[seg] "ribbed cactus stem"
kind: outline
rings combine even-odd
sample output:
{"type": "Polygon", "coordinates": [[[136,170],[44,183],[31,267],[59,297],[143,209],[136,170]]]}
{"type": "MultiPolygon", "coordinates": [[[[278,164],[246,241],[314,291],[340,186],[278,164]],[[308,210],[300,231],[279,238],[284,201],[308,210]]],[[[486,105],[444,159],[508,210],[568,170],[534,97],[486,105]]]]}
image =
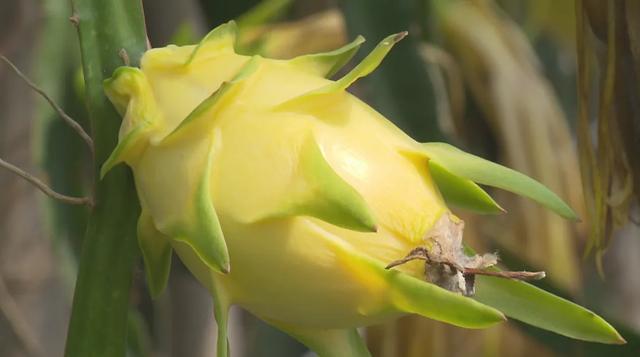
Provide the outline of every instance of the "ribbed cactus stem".
{"type": "Polygon", "coordinates": [[[95,198],[96,204],[91,213],[82,251],[65,353],[66,357],[85,356],[126,356],[127,319],[132,266],[138,254],[135,237],[139,207],[130,172],[124,166],[114,170],[102,180],[97,179],[99,166],[105,161],[117,143],[120,118],[104,95],[102,81],[123,63],[118,51],[125,50],[131,63],[135,65],[146,48],[146,37],[141,3],[137,1],[119,0],[108,1],[94,0],[74,0],[71,20],[78,27],[85,83],[85,95],[90,118],[92,137],[95,144],[95,198]]]}

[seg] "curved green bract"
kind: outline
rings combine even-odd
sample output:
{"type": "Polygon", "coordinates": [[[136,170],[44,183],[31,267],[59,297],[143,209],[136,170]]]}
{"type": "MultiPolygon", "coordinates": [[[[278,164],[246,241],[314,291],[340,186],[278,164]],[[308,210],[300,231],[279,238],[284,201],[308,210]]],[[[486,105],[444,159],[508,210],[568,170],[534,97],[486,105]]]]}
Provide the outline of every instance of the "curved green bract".
{"type": "MultiPolygon", "coordinates": [[[[277,111],[285,111],[294,110],[307,107],[313,103],[322,102],[322,98],[328,101],[335,99],[333,95],[347,89],[353,83],[357,80],[369,74],[376,69],[395,44],[406,36],[408,32],[402,32],[387,37],[381,41],[371,53],[366,57],[353,69],[343,77],[336,81],[324,86],[298,96],[281,103],[273,108],[277,111]]],[[[358,41],[357,38],[354,42],[358,41]]]]}
{"type": "Polygon", "coordinates": [[[302,201],[296,203],[296,209],[307,214],[324,220],[335,225],[359,231],[370,232],[376,231],[375,221],[363,197],[336,173],[325,160],[320,148],[311,135],[310,135],[303,145],[300,156],[300,168],[307,184],[309,196],[305,197],[302,201]]]}
{"type": "Polygon", "coordinates": [[[425,154],[433,161],[454,175],[471,180],[477,183],[499,188],[527,197],[550,209],[565,218],[576,220],[577,216],[569,206],[553,192],[537,181],[519,172],[462,151],[446,143],[426,143],[421,145],[425,154]]]}
{"type": "Polygon", "coordinates": [[[388,284],[391,302],[396,310],[407,313],[414,313],[432,319],[467,328],[485,328],[506,320],[502,312],[492,307],[456,293],[451,292],[436,285],[414,277],[397,270],[391,269],[387,270],[381,262],[357,252],[344,248],[339,251],[342,263],[356,275],[369,277],[377,277],[380,283],[388,284]]]}
{"type": "Polygon", "coordinates": [[[524,282],[493,277],[479,276],[476,279],[476,294],[474,298],[478,301],[498,309],[510,317],[534,326],[555,332],[562,335],[581,340],[612,344],[622,344],[626,342],[613,327],[598,315],[578,305],[524,282]]]}
{"type": "Polygon", "coordinates": [[[156,229],[151,217],[148,213],[143,210],[139,219],[137,227],[138,242],[143,258],[148,285],[152,296],[156,297],[165,289],[168,279],[170,270],[172,249],[170,244],[169,237],[164,235],[156,229]]]}
{"type": "Polygon", "coordinates": [[[430,173],[438,188],[448,205],[451,205],[467,209],[478,213],[487,214],[497,214],[505,212],[492,198],[492,197],[471,180],[459,177],[452,174],[443,167],[430,159],[429,164],[430,173]]]}
{"type": "MultiPolygon", "coordinates": [[[[125,115],[128,109],[131,100],[145,94],[151,90],[145,76],[139,68],[123,66],[116,69],[111,77],[103,81],[103,86],[105,93],[116,109],[121,116],[125,115]]],[[[134,108],[135,113],[140,114],[144,114],[143,108],[134,108]]],[[[143,116],[135,116],[138,117],[145,117],[143,116]]]]}
{"type": "Polygon", "coordinates": [[[172,238],[177,241],[183,242],[191,247],[200,259],[210,268],[217,272],[226,273],[230,272],[230,260],[228,251],[220,223],[211,199],[210,190],[210,177],[213,166],[214,144],[211,142],[206,164],[203,169],[202,176],[197,190],[192,214],[187,214],[189,222],[183,223],[182,227],[190,227],[185,230],[178,230],[177,234],[172,238]]]}
{"type": "Polygon", "coordinates": [[[364,199],[358,192],[337,174],[325,159],[319,146],[310,133],[301,145],[298,166],[299,174],[291,184],[291,187],[283,202],[279,203],[276,209],[261,216],[257,220],[301,215],[315,217],[324,221],[345,228],[365,232],[373,232],[377,230],[375,220],[364,199]]]}
{"type": "Polygon", "coordinates": [[[141,139],[146,136],[144,134],[147,128],[147,124],[141,124],[126,135],[126,137],[118,142],[118,144],[107,159],[100,168],[100,179],[103,179],[106,174],[114,167],[122,162],[126,162],[131,153],[140,151],[145,147],[144,143],[141,139]]]}
{"type": "Polygon", "coordinates": [[[469,298],[449,291],[427,282],[397,271],[390,271],[385,278],[392,286],[393,302],[398,309],[405,312],[418,314],[425,317],[466,328],[485,328],[506,320],[503,314],[489,305],[480,303],[469,298]]]}
{"type": "Polygon", "coordinates": [[[227,82],[223,82],[215,92],[203,101],[164,139],[165,142],[174,139],[179,136],[188,137],[188,132],[207,130],[206,126],[213,126],[215,122],[216,112],[220,110],[225,104],[233,100],[240,89],[241,83],[257,70],[261,56],[254,56],[244,64],[231,80],[227,82]]]}
{"type": "Polygon", "coordinates": [[[151,88],[145,76],[138,68],[130,67],[119,67],[114,72],[113,76],[103,82],[105,92],[120,114],[124,116],[124,126],[128,130],[120,133],[120,139],[116,147],[105,161],[100,169],[101,180],[113,167],[122,162],[132,163],[144,149],[148,143],[148,134],[161,119],[151,88]]]}
{"type": "Polygon", "coordinates": [[[217,27],[206,35],[198,44],[187,60],[184,64],[186,66],[190,65],[196,58],[201,49],[206,46],[211,46],[216,49],[225,50],[230,52],[234,50],[237,36],[237,27],[235,22],[232,20],[217,27]]]}
{"type": "Polygon", "coordinates": [[[313,74],[327,78],[332,76],[336,73],[353,57],[360,47],[365,41],[364,37],[358,36],[354,41],[338,49],[329,52],[305,55],[294,58],[288,61],[288,63],[294,66],[299,67],[313,74]]]}
{"type": "Polygon", "coordinates": [[[346,89],[358,79],[368,75],[376,69],[395,44],[404,38],[407,34],[407,32],[402,32],[388,36],[384,39],[372,50],[370,54],[366,57],[352,70],[343,77],[331,84],[313,91],[308,94],[318,94],[335,92],[346,89]]]}

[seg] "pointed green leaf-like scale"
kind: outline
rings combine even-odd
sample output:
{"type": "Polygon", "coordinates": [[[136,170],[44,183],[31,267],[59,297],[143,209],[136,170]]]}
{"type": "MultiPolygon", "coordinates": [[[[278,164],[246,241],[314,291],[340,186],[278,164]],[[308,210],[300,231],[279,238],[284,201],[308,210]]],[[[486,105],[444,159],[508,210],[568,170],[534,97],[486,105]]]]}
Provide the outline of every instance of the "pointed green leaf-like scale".
{"type": "Polygon", "coordinates": [[[446,143],[427,143],[422,145],[425,154],[432,160],[454,175],[472,180],[477,183],[500,188],[529,198],[552,210],[561,216],[570,219],[577,219],[575,212],[559,197],[545,186],[533,179],[519,172],[462,151],[446,143]]]}
{"type": "Polygon", "coordinates": [[[395,306],[405,312],[418,314],[433,319],[449,323],[458,326],[468,328],[485,328],[504,321],[505,317],[500,311],[485,304],[474,304],[476,301],[464,296],[454,293],[422,280],[397,271],[390,271],[386,278],[392,286],[395,306]]]}
{"type": "Polygon", "coordinates": [[[306,346],[314,352],[320,357],[346,356],[353,357],[370,357],[371,355],[364,342],[356,329],[327,329],[311,328],[293,327],[280,323],[268,322],[272,325],[285,332],[306,346]]]}
{"type": "Polygon", "coordinates": [[[223,82],[219,88],[210,96],[201,103],[163,140],[167,141],[174,140],[179,137],[189,137],[189,133],[201,131],[206,133],[215,122],[216,113],[228,103],[234,99],[237,94],[241,91],[242,82],[253,74],[258,68],[261,56],[254,56],[236,73],[233,79],[227,82],[223,82]]]}
{"type": "Polygon", "coordinates": [[[168,279],[170,270],[172,249],[170,243],[170,238],[158,231],[153,223],[152,218],[143,209],[141,215],[138,221],[137,229],[138,241],[142,254],[149,288],[152,296],[156,297],[165,289],[168,279]]]}
{"type": "Polygon", "coordinates": [[[120,67],[114,73],[113,77],[104,82],[105,92],[120,114],[124,116],[119,143],[100,169],[101,179],[114,166],[122,162],[132,163],[137,158],[147,145],[149,135],[162,120],[161,115],[154,99],[152,90],[145,76],[138,68],[130,67],[120,67]]]}
{"type": "Polygon", "coordinates": [[[210,32],[200,41],[184,64],[186,66],[190,65],[201,51],[209,54],[214,53],[218,50],[234,51],[237,35],[237,28],[236,23],[232,20],[215,28],[210,32]]]}
{"type": "Polygon", "coordinates": [[[388,36],[384,39],[373,49],[371,53],[360,62],[356,67],[343,77],[331,84],[314,91],[314,93],[328,93],[346,89],[358,79],[368,75],[376,69],[395,44],[404,38],[407,34],[407,31],[388,36]]]}
{"type": "Polygon", "coordinates": [[[213,142],[210,147],[207,159],[194,201],[193,214],[188,225],[184,225],[186,230],[178,230],[177,234],[173,239],[177,241],[183,242],[190,246],[201,260],[208,266],[216,271],[224,273],[228,273],[230,269],[229,254],[217,214],[211,201],[210,186],[210,176],[213,165],[214,147],[213,142]]]}
{"type": "Polygon", "coordinates": [[[276,111],[281,110],[281,111],[294,110],[300,107],[304,108],[310,104],[317,102],[320,98],[324,97],[330,101],[331,98],[327,98],[346,89],[358,79],[367,75],[374,71],[380,64],[384,58],[389,52],[393,46],[407,35],[407,31],[389,36],[382,40],[370,54],[366,57],[353,69],[343,77],[336,81],[329,84],[288,100],[278,105],[274,108],[276,111]]]}
{"type": "Polygon", "coordinates": [[[329,78],[339,71],[355,54],[365,40],[363,36],[358,36],[354,41],[338,49],[329,52],[299,56],[288,61],[289,64],[304,69],[304,70],[316,75],[329,78]]]}
{"type": "Polygon", "coordinates": [[[347,248],[337,247],[337,253],[345,267],[351,271],[358,278],[369,282],[374,286],[383,286],[390,296],[394,309],[406,313],[412,313],[436,320],[467,328],[485,328],[506,320],[505,316],[497,309],[456,293],[451,292],[436,285],[394,269],[386,269],[383,263],[370,257],[347,248]]]}
{"type": "Polygon", "coordinates": [[[507,316],[538,327],[572,338],[589,341],[612,344],[622,344],[626,342],[613,327],[598,315],[574,303],[564,299],[524,282],[493,277],[479,276],[476,279],[476,294],[474,299],[503,311],[507,316]]]}
{"type": "Polygon", "coordinates": [[[123,140],[120,140],[116,147],[101,167],[100,172],[100,178],[102,179],[112,168],[121,163],[125,162],[137,153],[139,153],[144,149],[145,145],[144,139],[148,137],[146,134],[149,126],[142,123],[140,125],[127,134],[123,140]]]}
{"type": "Polygon", "coordinates": [[[478,213],[487,214],[494,214],[503,213],[504,211],[486,192],[471,180],[459,177],[452,174],[443,167],[434,161],[430,159],[429,166],[431,175],[441,193],[448,204],[467,209],[478,213]]]}
{"type": "Polygon", "coordinates": [[[274,211],[266,213],[261,219],[294,216],[312,216],[341,227],[358,231],[369,232],[377,231],[375,221],[363,197],[336,173],[326,161],[320,148],[311,134],[309,134],[300,148],[299,161],[296,176],[287,195],[274,211]]]}
{"type": "MultiPolygon", "coordinates": [[[[474,299],[500,310],[510,317],[543,329],[549,330],[565,336],[588,341],[612,344],[622,344],[626,342],[614,328],[598,315],[574,303],[525,282],[494,277],[482,276],[476,276],[476,291],[474,299]]],[[[465,246],[465,254],[475,256],[476,252],[471,247],[465,246]]],[[[494,267],[493,270],[500,270],[494,267]]]]}

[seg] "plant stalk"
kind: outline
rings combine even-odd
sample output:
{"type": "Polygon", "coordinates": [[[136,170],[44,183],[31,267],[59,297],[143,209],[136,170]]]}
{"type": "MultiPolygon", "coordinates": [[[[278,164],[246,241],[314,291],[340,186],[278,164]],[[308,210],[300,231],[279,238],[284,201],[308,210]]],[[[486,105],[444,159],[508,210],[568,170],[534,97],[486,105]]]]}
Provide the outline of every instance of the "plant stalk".
{"type": "Polygon", "coordinates": [[[124,48],[132,65],[137,65],[147,43],[141,2],[133,0],[71,0],[73,14],[71,20],[77,28],[79,36],[85,85],[85,98],[90,119],[91,133],[95,148],[94,172],[95,182],[95,205],[90,214],[82,249],[65,352],[65,357],[98,356],[125,356],[127,348],[127,331],[129,299],[133,265],[138,255],[136,240],[136,223],[140,210],[131,174],[128,168],[122,166],[113,170],[102,180],[98,179],[99,168],[116,145],[121,119],[104,95],[102,83],[115,69],[123,64],[119,54],[124,48]]]}

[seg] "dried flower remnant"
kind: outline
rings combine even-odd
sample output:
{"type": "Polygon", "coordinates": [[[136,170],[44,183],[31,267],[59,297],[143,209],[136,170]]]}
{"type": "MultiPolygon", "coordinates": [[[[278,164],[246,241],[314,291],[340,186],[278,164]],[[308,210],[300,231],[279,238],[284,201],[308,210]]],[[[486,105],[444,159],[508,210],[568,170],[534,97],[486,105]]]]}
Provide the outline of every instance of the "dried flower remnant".
{"type": "Polygon", "coordinates": [[[505,271],[486,270],[498,264],[498,254],[487,253],[480,255],[471,255],[465,254],[462,239],[464,227],[464,222],[451,214],[444,214],[437,222],[425,238],[425,246],[421,246],[414,249],[404,258],[391,262],[385,269],[390,269],[413,260],[425,260],[425,277],[431,282],[450,291],[460,293],[466,296],[472,296],[475,292],[475,275],[486,275],[519,280],[538,280],[545,277],[545,272],[505,271]]]}

